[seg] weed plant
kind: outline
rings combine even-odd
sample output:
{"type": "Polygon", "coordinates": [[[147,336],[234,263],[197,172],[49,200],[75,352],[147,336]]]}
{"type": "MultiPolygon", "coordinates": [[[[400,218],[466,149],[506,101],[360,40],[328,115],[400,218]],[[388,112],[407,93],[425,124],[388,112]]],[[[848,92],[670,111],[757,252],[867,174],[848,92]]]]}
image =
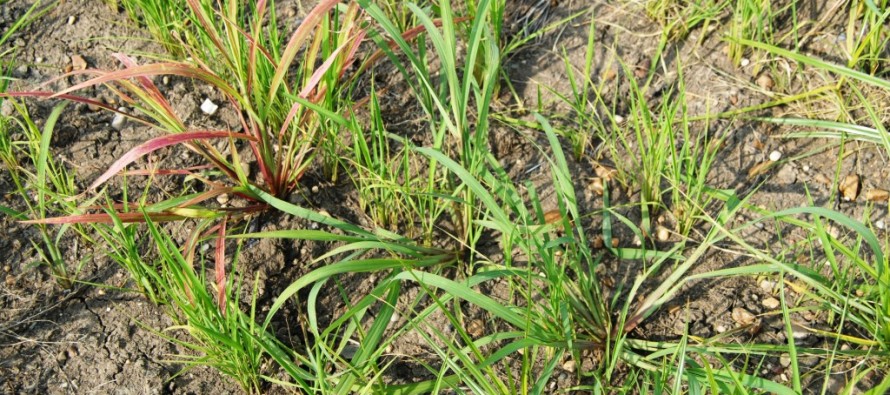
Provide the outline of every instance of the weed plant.
{"type": "MultiPolygon", "coordinates": [[[[187,366],[208,365],[233,378],[247,392],[264,392],[271,384],[306,393],[546,393],[566,361],[575,362],[573,390],[594,393],[802,393],[807,374],[828,382],[838,361],[858,360],[850,375],[855,379],[887,370],[890,298],[887,245],[863,223],[837,211],[811,205],[773,212],[749,203],[751,195],[709,187],[709,174],[723,137],[708,135],[710,114],[695,120],[687,114],[683,64],[678,63],[678,80],[659,103],[647,96],[661,55],[671,40],[712,21],[724,5],[737,13],[729,20],[730,58],[740,61],[742,47],[761,50],[862,83],[887,88],[884,79],[853,69],[858,64],[871,68],[883,36],[866,29],[846,68],[771,45],[783,39],[773,22],[786,12],[796,21],[795,2],[776,10],[770,2],[743,0],[713,4],[652,1],[649,9],[664,24],[659,49],[645,78],[627,78],[627,122],[620,122],[613,99],[604,97],[603,84],[592,81],[595,24],[591,24],[583,69],[567,68],[572,93],[553,92],[577,115],[571,127],[556,131],[545,116],[535,114],[534,124],[548,143],[538,148],[549,171],[555,207],[546,207],[536,184],[512,180],[489,146],[490,113],[508,43],[502,42],[504,1],[469,1],[461,9],[448,2],[399,5],[389,2],[319,2],[287,40],[279,32],[272,2],[190,0],[169,11],[185,13],[189,22],[165,39],[167,20],[148,2],[140,17],[162,41],[175,44],[192,59],[145,65],[119,53],[122,71],[88,70],[89,80],[58,92],[12,92],[7,96],[52,97],[103,105],[73,94],[102,84],[138,111],[125,115],[162,133],[126,153],[88,188],[91,194],[140,158],[162,148],[180,145],[202,156],[213,170],[136,171],[130,175],[189,174],[207,188],[154,202],[133,198],[124,179],[122,201],[100,203],[76,194],[72,176],[54,160],[49,142],[63,107],[56,107],[41,131],[18,105],[23,140],[2,129],[0,154],[28,211],[2,210],[11,216],[31,218],[42,235],[46,259],[66,280],[71,275],[57,246],[62,234],[82,233],[85,221],[109,247],[107,254],[130,272],[136,288],[163,305],[176,324],[160,334],[196,353],[176,358],[187,366]],[[637,331],[698,280],[756,276],[774,279],[787,344],[739,343],[744,326],[704,339],[685,329],[676,338],[649,340],[637,331]],[[365,36],[381,49],[357,69],[372,72],[381,55],[387,57],[424,114],[427,132],[419,145],[388,130],[375,84],[370,87],[367,123],[349,110],[352,87],[344,78],[365,36]],[[306,240],[331,246],[327,252],[310,260],[307,273],[288,284],[266,311],[258,312],[256,282],[239,262],[241,248],[252,239],[306,240]],[[289,199],[320,152],[329,177],[345,165],[375,226],[362,227],[301,206],[289,199]],[[152,79],[163,74],[197,79],[218,89],[239,118],[241,130],[193,130],[179,118],[152,79]],[[619,175],[604,181],[600,210],[583,213],[563,145],[581,160],[595,138],[615,161],[619,175]],[[752,243],[740,235],[763,222],[802,230],[805,240],[786,249],[752,243]],[[316,225],[315,229],[247,230],[235,221],[267,208],[316,225]],[[796,343],[795,315],[805,309],[827,314],[829,328],[804,328],[832,341],[807,348],[796,343]],[[678,221],[675,243],[648,243],[653,213],[669,207],[678,221]],[[643,224],[636,224],[613,201],[611,182],[638,191],[643,224]],[[630,282],[607,287],[601,274],[605,260],[640,268],[630,282]],[[701,265],[716,248],[753,259],[751,264],[707,270],[701,265]],[[300,309],[299,342],[286,342],[276,336],[287,321],[280,316],[289,303],[300,309]],[[394,385],[388,374],[404,361],[426,368],[429,377],[394,385]],[[770,358],[790,355],[788,383],[758,376],[770,358]],[[394,356],[386,350],[410,336],[422,338],[430,356],[394,356]],[[377,281],[357,296],[343,286],[339,276],[373,274],[377,281]],[[612,239],[621,226],[638,236],[642,242],[633,247],[594,242],[612,239]],[[159,221],[188,220],[193,227],[182,244],[159,221]],[[235,210],[208,203],[225,192],[248,202],[235,210]],[[457,241],[456,248],[432,247],[433,235],[442,227],[457,241]],[[819,356],[826,369],[803,369],[796,357],[807,354],[819,356]],[[326,295],[339,295],[337,313],[329,317],[319,314],[326,295]],[[423,237],[399,235],[415,223],[423,237]],[[801,250],[813,258],[805,264],[795,259],[801,250]],[[690,231],[701,223],[705,231],[695,240],[690,231]],[[212,253],[198,253],[201,243],[212,243],[212,253]],[[844,236],[827,231],[833,225],[848,230],[844,236]],[[472,270],[451,271],[459,262],[472,270]]],[[[874,127],[787,117],[758,119],[816,129],[819,137],[835,135],[889,147],[878,107],[864,107],[874,127]]],[[[872,2],[849,9],[866,26],[879,26],[886,17],[872,2]]],[[[886,393],[890,379],[883,378],[872,393],[886,393]]],[[[132,0],[123,6],[134,11],[145,0],[132,0]]]]}

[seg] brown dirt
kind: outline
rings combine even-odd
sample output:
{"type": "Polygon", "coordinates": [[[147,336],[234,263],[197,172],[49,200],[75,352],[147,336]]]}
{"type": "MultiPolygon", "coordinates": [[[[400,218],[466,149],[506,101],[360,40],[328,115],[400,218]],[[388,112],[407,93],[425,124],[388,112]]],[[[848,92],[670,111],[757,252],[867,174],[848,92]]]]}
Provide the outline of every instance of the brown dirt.
{"type": "MultiPolygon", "coordinates": [[[[97,252],[65,241],[63,250],[70,262],[85,262],[79,275],[86,282],[66,291],[56,284],[29,241],[39,237],[34,230],[2,216],[0,226],[7,231],[0,241],[7,281],[0,285],[0,387],[4,393],[229,393],[239,391],[236,383],[205,367],[177,374],[184,366],[171,360],[191,352],[158,337],[145,328],[161,330],[173,324],[162,311],[139,295],[98,288],[86,283],[126,285],[127,275],[97,252]]],[[[10,40],[18,49],[17,86],[26,88],[60,75],[73,54],[82,56],[91,67],[115,69],[111,52],[150,53],[161,51],[121,13],[97,1],[68,0],[10,40]]],[[[807,187],[816,205],[826,205],[833,191],[815,181],[818,174],[832,177],[836,169],[837,149],[792,161],[753,179],[746,172],[778,148],[789,158],[817,147],[822,141],[777,139],[782,131],[756,123],[715,121],[709,129],[728,131],[732,135],[713,172],[710,186],[748,190],[764,183],[751,202],[773,210],[805,204],[807,187]]],[[[692,114],[732,109],[764,102],[781,92],[765,92],[755,84],[754,64],[785,67],[788,63],[775,59],[755,59],[746,69],[732,65],[722,51],[721,31],[694,30],[687,39],[669,46],[650,93],[654,100],[669,100],[661,96],[677,80],[676,64],[683,63],[692,114]]],[[[730,314],[734,308],[744,308],[755,314],[766,313],[761,300],[776,296],[753,277],[698,281],[685,288],[671,306],[644,323],[633,335],[651,339],[674,339],[688,326],[690,335],[708,337],[735,326],[730,314]]],[[[538,85],[566,93],[570,89],[560,55],[566,53],[575,66],[583,64],[588,27],[584,16],[514,54],[505,66],[527,108],[542,107],[555,114],[566,111],[546,89],[538,99],[538,85]]],[[[152,136],[152,131],[131,124],[119,132],[110,127],[111,114],[76,105],[62,117],[53,145],[56,156],[77,173],[81,188],[128,148],[152,136]]],[[[562,1],[551,21],[587,8],[597,17],[597,50],[592,78],[598,80],[610,70],[620,70],[617,57],[630,66],[647,65],[657,46],[659,25],[610,1],[562,1]]],[[[244,251],[239,261],[260,278],[259,305],[266,306],[293,279],[311,269],[302,263],[324,252],[324,245],[264,240],[244,251]]],[[[541,189],[544,204],[556,205],[543,159],[533,143],[546,147],[546,139],[538,132],[498,127],[492,136],[492,150],[518,182],[530,180],[541,189]]],[[[331,185],[317,172],[306,177],[306,192],[318,185],[319,191],[294,198],[311,206],[323,208],[334,216],[363,224],[369,220],[358,207],[356,192],[343,180],[331,185]]],[[[225,127],[235,125],[233,111],[225,106],[211,119],[196,109],[205,97],[219,98],[214,93],[187,81],[172,79],[166,87],[178,111],[193,125],[225,127]]],[[[411,332],[390,351],[402,360],[392,368],[391,382],[411,382],[430,374],[414,360],[435,361],[435,356],[419,335],[411,332]]],[[[865,147],[842,161],[840,174],[859,173],[865,185],[889,189],[888,175],[878,150],[865,147]]],[[[590,213],[602,208],[602,200],[586,187],[596,161],[617,159],[594,157],[594,148],[570,163],[583,209],[590,213]]],[[[744,235],[755,244],[779,251],[790,249],[802,235],[784,230],[778,238],[769,226],[744,235]]],[[[781,320],[767,317],[757,331],[738,333],[735,339],[779,344],[785,342],[781,320]]],[[[642,268],[638,263],[618,262],[606,255],[604,275],[610,283],[631,283],[642,268]]],[[[752,263],[747,257],[727,252],[715,252],[693,271],[700,272],[752,263]]],[[[343,277],[343,286],[360,296],[374,285],[374,275],[343,277]]],[[[806,50],[830,58],[841,55],[828,36],[813,40],[806,50]]],[[[616,198],[619,211],[635,222],[641,220],[639,210],[628,204],[638,200],[632,191],[616,198]]],[[[14,1],[4,5],[0,19],[1,30],[28,7],[25,1],[14,1]]],[[[321,297],[322,316],[332,316],[343,303],[334,291],[321,297]]],[[[263,229],[288,229],[299,225],[284,216],[269,215],[263,229]]],[[[1,205],[22,207],[8,195],[13,190],[6,174],[0,175],[1,205]]],[[[838,209],[853,218],[862,220],[867,206],[862,203],[841,203],[838,209]]],[[[398,114],[405,97],[395,97],[389,122],[400,125],[413,117],[398,114]]],[[[607,97],[627,91],[620,80],[638,77],[619,74],[606,88],[607,97]]],[[[826,325],[826,316],[795,313],[795,319],[813,326],[826,325]]],[[[776,360],[768,360],[761,374],[776,380],[783,372],[776,360]]],[[[52,101],[28,102],[32,114],[48,114],[52,101]]],[[[187,165],[193,158],[175,152],[159,157],[187,165]]],[[[826,11],[814,5],[799,11],[816,20],[826,11]]],[[[558,375],[552,389],[572,386],[574,378],[558,375]]],[[[873,206],[871,218],[887,218],[887,204],[873,206]]],[[[297,322],[295,308],[281,312],[282,322],[297,322]]],[[[447,330],[448,322],[441,316],[431,318],[431,324],[447,330]]],[[[182,185],[171,180],[157,187],[173,192],[182,185]]],[[[420,291],[406,287],[404,304],[418,296],[420,291]]],[[[632,246],[632,235],[619,232],[623,245],[632,246]]],[[[511,107],[509,96],[503,93],[501,109],[511,107]]],[[[591,230],[599,229],[600,219],[589,218],[591,230]]],[[[485,319],[480,312],[469,311],[468,319],[485,319]]],[[[282,327],[279,337],[288,339],[290,328],[282,327]]],[[[811,346],[828,341],[813,337],[811,346]]],[[[290,2],[278,5],[296,12],[290,2]]],[[[615,107],[626,110],[626,103],[619,100],[615,107]]],[[[103,91],[94,91],[98,97],[111,98],[103,91]]]]}

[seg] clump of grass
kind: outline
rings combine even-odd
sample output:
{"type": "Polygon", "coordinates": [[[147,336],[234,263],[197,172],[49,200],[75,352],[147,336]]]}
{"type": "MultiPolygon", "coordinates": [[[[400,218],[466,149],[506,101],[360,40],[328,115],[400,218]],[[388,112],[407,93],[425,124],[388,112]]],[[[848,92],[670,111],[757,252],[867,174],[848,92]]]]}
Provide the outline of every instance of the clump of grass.
{"type": "MultiPolygon", "coordinates": [[[[19,220],[30,218],[40,220],[54,216],[75,214],[80,211],[72,199],[76,194],[73,176],[64,165],[58,162],[52,152],[50,145],[56,124],[64,109],[64,105],[57,106],[48,117],[42,130],[35,124],[26,108],[18,103],[11,102],[19,114],[19,119],[0,119],[0,157],[14,188],[14,192],[24,206],[24,210],[18,211],[10,207],[0,206],[0,211],[19,220]],[[17,125],[20,133],[14,133],[17,125]]],[[[32,245],[58,282],[65,287],[71,287],[77,279],[81,265],[71,266],[61,248],[63,236],[76,232],[75,242],[92,242],[81,226],[69,224],[56,229],[51,228],[45,224],[38,224],[36,228],[41,237],[39,241],[31,240],[32,245]]]]}
{"type": "MultiPolygon", "coordinates": [[[[388,39],[372,29],[368,34],[398,69],[426,115],[430,117],[429,128],[433,148],[440,149],[457,158],[461,164],[472,171],[481,168],[488,149],[489,111],[500,69],[500,57],[491,26],[494,11],[497,16],[497,9],[490,0],[474,3],[470,23],[465,26],[458,23],[450,2],[443,2],[438,9],[441,24],[436,23],[423,9],[413,4],[407,5],[423,27],[423,31],[434,51],[429,54],[424,43],[413,48],[382,9],[375,4],[363,0],[358,2],[377,23],[388,39]],[[458,45],[464,45],[465,57],[462,61],[458,59],[458,45]],[[433,58],[440,64],[438,71],[429,68],[433,58]],[[399,49],[400,57],[393,51],[399,49]]],[[[473,246],[480,236],[474,224],[473,212],[467,208],[473,206],[476,199],[472,191],[463,188],[454,180],[441,174],[435,166],[430,166],[425,179],[426,183],[418,193],[428,196],[451,196],[446,199],[425,199],[424,208],[427,212],[426,224],[421,227],[429,230],[443,213],[449,212],[455,238],[466,246],[473,246]]]]}

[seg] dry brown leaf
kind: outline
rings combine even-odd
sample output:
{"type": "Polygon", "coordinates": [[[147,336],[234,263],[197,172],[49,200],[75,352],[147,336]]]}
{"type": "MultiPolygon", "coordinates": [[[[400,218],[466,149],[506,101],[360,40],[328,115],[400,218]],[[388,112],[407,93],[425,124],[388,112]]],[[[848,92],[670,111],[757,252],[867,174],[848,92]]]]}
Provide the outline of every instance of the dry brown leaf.
{"type": "Polygon", "coordinates": [[[890,193],[886,190],[874,188],[866,191],[865,196],[866,200],[874,202],[884,201],[888,201],[890,198],[890,193]]]}
{"type": "Polygon", "coordinates": [[[847,175],[839,185],[838,188],[844,200],[849,201],[854,201],[858,197],[860,190],[860,177],[856,174],[847,175]]]}
{"type": "Polygon", "coordinates": [[[592,191],[598,195],[602,196],[604,193],[603,179],[600,177],[593,177],[589,186],[589,187],[592,191]]]}
{"type": "Polygon", "coordinates": [[[82,56],[78,55],[75,55],[71,56],[71,62],[72,70],[77,71],[87,70],[88,65],[86,61],[82,56]]]}
{"type": "Polygon", "coordinates": [[[617,170],[613,168],[599,164],[595,166],[595,171],[596,175],[606,181],[612,181],[617,175],[617,170]]]}
{"type": "Polygon", "coordinates": [[[773,166],[774,162],[766,161],[767,162],[762,162],[752,167],[748,172],[748,179],[761,175],[765,173],[773,166]]]}

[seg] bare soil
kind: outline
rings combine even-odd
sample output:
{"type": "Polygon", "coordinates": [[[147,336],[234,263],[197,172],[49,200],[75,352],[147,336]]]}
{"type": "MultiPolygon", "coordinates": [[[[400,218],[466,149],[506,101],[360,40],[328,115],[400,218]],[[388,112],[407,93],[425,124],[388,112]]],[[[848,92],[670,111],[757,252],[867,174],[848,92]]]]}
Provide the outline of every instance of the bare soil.
{"type": "MultiPolygon", "coordinates": [[[[184,369],[177,356],[193,353],[152,333],[173,325],[160,309],[140,295],[91,285],[127,286],[127,273],[103,257],[100,251],[68,241],[61,244],[69,262],[83,262],[78,276],[84,281],[67,290],[55,282],[30,242],[39,238],[34,229],[0,216],[0,248],[6,281],[0,284],[0,390],[4,393],[231,393],[240,391],[237,384],[209,368],[184,369]]],[[[624,74],[619,63],[647,69],[658,44],[659,24],[613,1],[562,1],[549,18],[553,21],[586,9],[589,13],[544,36],[511,56],[504,65],[527,109],[541,108],[554,114],[567,113],[547,87],[562,93],[570,90],[561,56],[565,53],[578,71],[583,66],[590,14],[597,18],[593,80],[606,80],[606,93],[617,98],[616,108],[626,110],[626,79],[642,77],[624,74]]],[[[770,152],[780,150],[785,157],[795,157],[827,143],[819,140],[789,140],[774,138],[785,132],[759,123],[720,120],[708,125],[710,131],[720,130],[731,134],[708,183],[716,188],[760,189],[751,202],[772,210],[809,204],[807,190],[816,205],[833,205],[850,217],[864,220],[865,202],[829,202],[834,192],[820,182],[820,175],[830,178],[837,172],[838,148],[790,161],[754,178],[747,171],[767,159],[770,152]]],[[[121,12],[95,0],[68,0],[9,40],[17,49],[14,89],[32,88],[62,74],[74,55],[82,56],[92,68],[116,69],[113,52],[143,55],[162,51],[121,12]]],[[[723,52],[722,30],[695,29],[684,39],[670,44],[656,74],[650,94],[653,101],[670,100],[670,87],[677,83],[677,64],[683,64],[690,112],[697,115],[763,103],[808,83],[797,80],[767,91],[756,85],[759,69],[797,67],[779,59],[757,58],[745,67],[734,66],[723,52]]],[[[649,339],[677,339],[688,325],[690,335],[708,337],[738,326],[731,311],[741,307],[758,316],[768,312],[762,301],[775,296],[774,290],[756,278],[729,278],[694,282],[675,298],[675,303],[638,327],[633,336],[649,339]]],[[[77,174],[81,189],[129,148],[153,136],[149,128],[131,124],[119,132],[110,126],[112,114],[73,104],[60,120],[53,144],[54,155],[77,174]]],[[[245,250],[239,260],[247,272],[260,274],[259,304],[266,307],[294,279],[312,269],[304,263],[326,251],[319,243],[263,240],[245,250]]],[[[555,205],[545,161],[533,143],[546,147],[546,139],[538,132],[499,127],[492,133],[492,150],[518,183],[530,180],[540,187],[545,204],[555,205]]],[[[305,193],[294,199],[350,221],[367,225],[368,218],[359,208],[357,194],[345,179],[332,183],[316,170],[305,178],[305,193]]],[[[163,85],[177,109],[194,126],[235,127],[233,110],[225,105],[211,118],[197,110],[204,97],[219,99],[218,94],[175,77],[163,85]]],[[[401,361],[393,366],[389,380],[395,383],[418,381],[429,374],[413,360],[435,361],[435,355],[418,334],[409,334],[389,351],[401,361]]],[[[887,170],[877,149],[863,146],[842,160],[839,174],[859,173],[865,186],[890,189],[887,170]]],[[[602,207],[602,199],[587,187],[595,164],[617,162],[598,149],[603,142],[595,140],[582,158],[572,158],[571,166],[583,208],[592,213],[602,207]]],[[[790,229],[776,232],[772,224],[744,235],[753,245],[800,254],[795,245],[804,235],[790,229]]],[[[841,13],[824,23],[804,51],[837,60],[841,54],[833,41],[847,17],[841,13]]],[[[762,325],[730,335],[733,340],[785,344],[781,316],[762,315],[762,325]]],[[[630,284],[642,269],[639,263],[620,261],[605,255],[603,277],[606,284],[630,284]]],[[[694,272],[751,264],[747,256],[715,250],[694,272]]],[[[28,8],[27,1],[12,1],[1,6],[0,32],[28,8]]],[[[299,309],[291,308],[282,313],[279,338],[292,339],[297,331],[299,309]]],[[[374,275],[351,275],[340,284],[360,296],[374,286],[374,275]]],[[[21,208],[6,173],[0,174],[0,205],[21,208]]],[[[263,229],[286,229],[305,225],[281,215],[268,215],[263,229]]],[[[826,326],[825,313],[799,311],[793,319],[810,327],[826,326]]],[[[333,317],[343,303],[334,289],[322,297],[323,316],[333,317]]],[[[393,97],[387,121],[401,125],[412,118],[399,111],[406,98],[393,97]]],[[[806,2],[799,15],[821,21],[827,10],[820,2],[806,2]]],[[[28,108],[41,125],[55,101],[31,101],[28,108]]],[[[754,373],[779,381],[785,372],[776,358],[754,373]]],[[[616,205],[638,201],[638,191],[615,189],[616,205]]],[[[171,150],[157,158],[187,165],[195,158],[171,150]]],[[[575,385],[574,374],[556,375],[551,391],[575,385]]],[[[497,110],[516,109],[516,102],[503,91],[497,110]]],[[[884,203],[868,207],[872,219],[888,217],[884,203]]],[[[632,221],[641,220],[637,207],[619,208],[632,221]]],[[[634,246],[631,232],[618,231],[621,244],[634,246]]],[[[284,0],[278,5],[294,15],[300,7],[284,0]]],[[[807,335],[807,345],[820,345],[830,340],[807,335]]],[[[157,187],[172,192],[181,185],[175,180],[157,187]]],[[[492,325],[481,312],[470,312],[469,317],[492,325]]],[[[599,230],[600,218],[588,217],[591,231],[599,230]]],[[[448,322],[440,317],[430,321],[447,331],[448,322]]],[[[408,289],[402,297],[406,303],[420,291],[408,289]]],[[[830,384],[844,383],[845,375],[837,373],[830,384]]],[[[807,391],[816,391],[823,383],[813,380],[807,391]]],[[[568,125],[571,119],[554,116],[555,122],[568,125]]],[[[98,89],[94,94],[109,101],[112,97],[98,89]]],[[[74,81],[57,81],[49,88],[65,86],[74,81]]],[[[802,297],[791,293],[792,304],[802,297]]],[[[707,132],[701,123],[696,132],[707,132]]],[[[496,287],[486,291],[498,295],[496,287]]]]}

